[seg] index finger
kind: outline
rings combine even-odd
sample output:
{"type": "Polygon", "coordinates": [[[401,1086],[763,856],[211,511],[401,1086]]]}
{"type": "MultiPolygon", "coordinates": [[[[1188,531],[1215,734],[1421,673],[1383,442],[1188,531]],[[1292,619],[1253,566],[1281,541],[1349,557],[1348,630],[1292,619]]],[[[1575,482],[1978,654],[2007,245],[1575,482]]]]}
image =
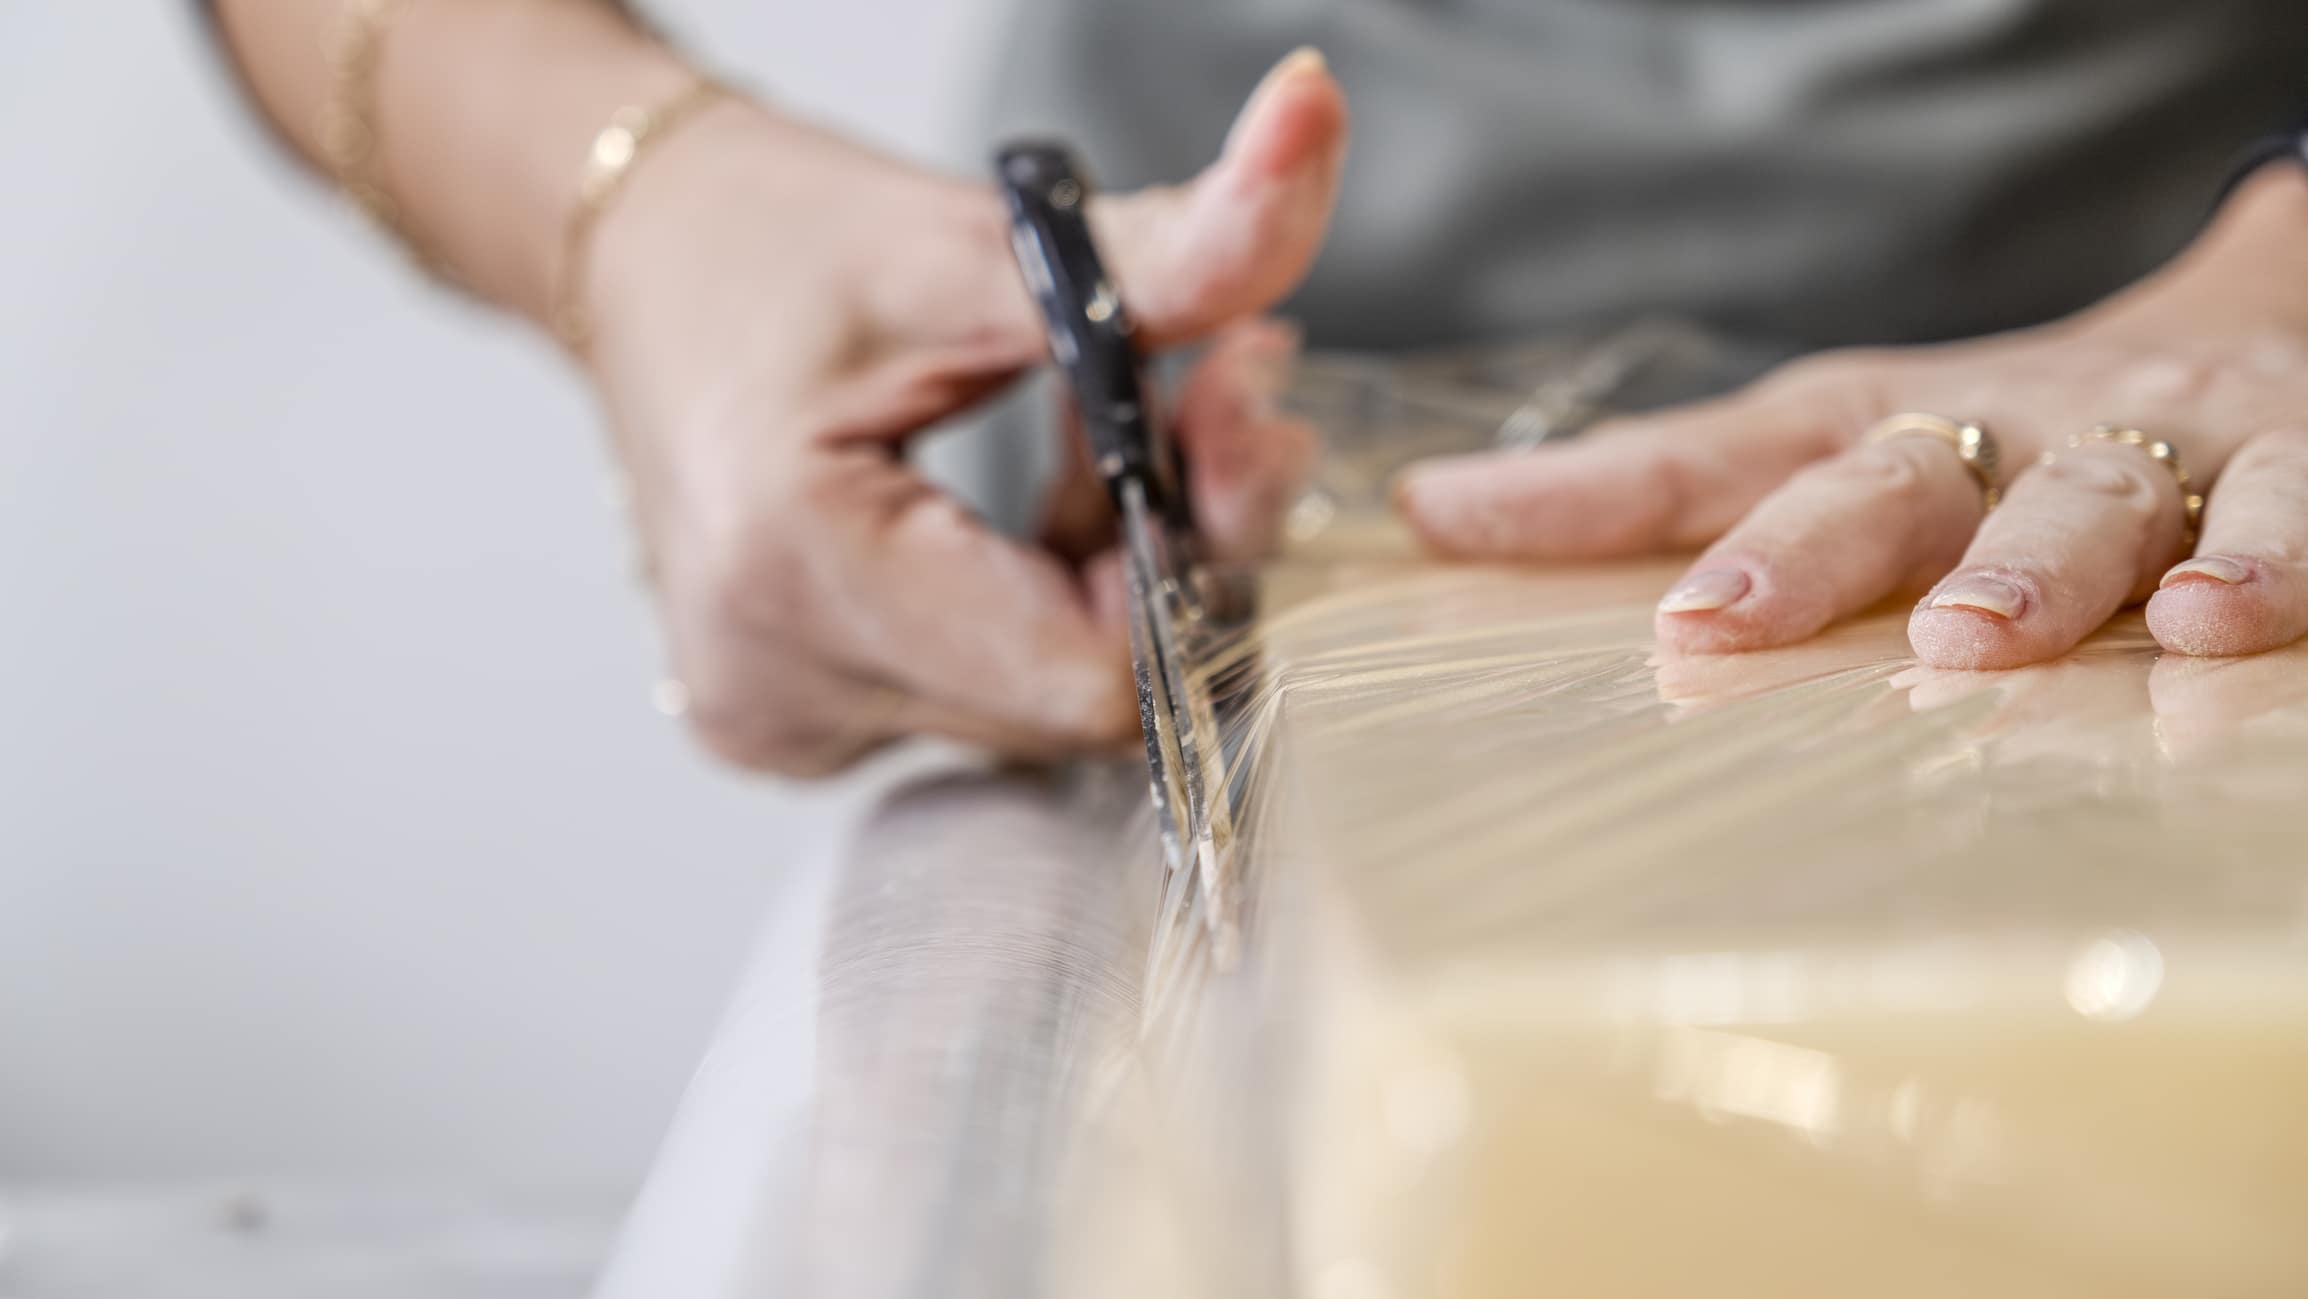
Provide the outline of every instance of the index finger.
{"type": "Polygon", "coordinates": [[[827,512],[860,530],[850,538],[828,538],[828,615],[850,659],[925,704],[919,715],[932,730],[1014,751],[1058,751],[1106,746],[1130,735],[1136,719],[1125,638],[1116,620],[1098,615],[1089,581],[1049,553],[999,535],[959,503],[895,461],[856,464],[828,489],[851,495],[854,508],[827,512]]]}
{"type": "MultiPolygon", "coordinates": [[[[1146,348],[1190,341],[1236,319],[1262,311],[1292,291],[1311,265],[1326,231],[1343,162],[1348,122],[1344,94],[1319,53],[1305,48],[1279,62],[1252,93],[1215,162],[1187,183],[1095,197],[1087,210],[1099,243],[1146,348]]],[[[990,189],[957,187],[959,220],[940,224],[936,233],[961,236],[923,241],[921,264],[911,267],[878,313],[902,336],[955,350],[975,368],[1006,369],[1031,364],[1047,348],[1041,316],[1012,259],[1008,217],[990,189]]]]}
{"type": "Polygon", "coordinates": [[[1837,390],[1772,385],[1661,414],[1609,423],[1578,439],[1531,449],[1442,458],[1414,466],[1397,482],[1396,505],[1425,543],[1438,553],[1463,558],[1603,558],[1693,547],[1714,540],[1767,493],[1801,467],[1838,449],[1869,421],[1864,410],[1837,390]]]}

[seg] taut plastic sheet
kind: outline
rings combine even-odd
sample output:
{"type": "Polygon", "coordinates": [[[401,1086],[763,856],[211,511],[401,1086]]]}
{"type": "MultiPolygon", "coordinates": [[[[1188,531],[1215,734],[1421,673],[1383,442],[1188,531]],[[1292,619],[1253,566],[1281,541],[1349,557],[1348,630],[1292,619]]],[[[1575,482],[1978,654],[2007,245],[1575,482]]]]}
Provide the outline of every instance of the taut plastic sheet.
{"type": "Polygon", "coordinates": [[[1999,675],[1926,672],[1906,652],[1903,609],[1885,609],[1786,650],[1723,658],[1661,659],[1649,629],[1674,562],[1522,572],[1420,564],[1374,512],[1406,419],[1431,443],[1575,426],[1623,371],[1594,362],[1686,345],[1655,331],[1554,370],[1581,379],[1463,420],[1392,385],[1405,372],[1334,370],[1314,385],[1332,456],[1294,527],[1297,555],[1259,574],[1260,618],[1203,655],[1202,675],[1224,697],[1237,835],[1223,897],[1158,883],[1141,771],[1128,762],[1051,775],[960,767],[892,794],[828,879],[806,960],[770,943],[683,1111],[602,1294],[955,1299],[1503,1299],[1507,1296],[2254,1297],[2308,1292],[2308,647],[2232,662],[2162,656],[2131,614],[2061,661],[1999,675]]]}
{"type": "MultiPolygon", "coordinates": [[[[1894,609],[1797,648],[1733,658],[1661,659],[1648,612],[1673,566],[1515,574],[1347,564],[1277,575],[1285,600],[1259,638],[1266,683],[1243,721],[1253,779],[1241,850],[1246,963],[1156,982],[1148,1108],[1128,1117],[1169,1160],[1168,1182],[1091,1171],[1131,1207],[1101,1225],[1126,1239],[1159,1218],[1141,1199],[1186,1206],[1182,1242],[1157,1254],[1193,1263],[1142,1292],[1416,1299],[1531,1295],[2293,1295],[2308,1287],[2308,938],[2308,649],[2228,662],[2164,656],[2129,616],[2062,661],[2002,674],[1934,673],[1912,665],[1894,609]],[[1240,1184],[1263,1187],[1262,1218],[1225,1199],[1240,1184]],[[1214,1155],[1178,1155],[1191,1133],[1215,1134],[1214,1155]]],[[[1086,1228],[1075,1286],[1115,1247],[1086,1228]]]]}

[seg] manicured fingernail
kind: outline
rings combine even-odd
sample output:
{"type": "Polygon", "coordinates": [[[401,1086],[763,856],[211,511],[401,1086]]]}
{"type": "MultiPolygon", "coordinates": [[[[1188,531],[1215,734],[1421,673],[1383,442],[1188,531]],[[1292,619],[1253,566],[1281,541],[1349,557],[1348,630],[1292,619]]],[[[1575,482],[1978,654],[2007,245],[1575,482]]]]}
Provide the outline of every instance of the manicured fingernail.
{"type": "Polygon", "coordinates": [[[2015,619],[2026,609],[2027,595],[2020,587],[2006,580],[1982,574],[1969,574],[1951,578],[1942,584],[1928,601],[1931,608],[1964,608],[2006,619],[2015,619]]]}
{"type": "Polygon", "coordinates": [[[1246,119],[1253,115],[1252,110],[1281,85],[1294,77],[1321,71],[1327,67],[1326,60],[1319,50],[1311,46],[1304,46],[1292,51],[1271,67],[1251,93],[1241,117],[1246,119]]]}
{"type": "Polygon", "coordinates": [[[1282,76],[1327,68],[1325,56],[1317,47],[1309,45],[1296,48],[1279,61],[1271,75],[1278,79],[1282,76]]]}
{"type": "Polygon", "coordinates": [[[2237,561],[2219,556],[2202,556],[2177,564],[2165,574],[2159,584],[2159,588],[2167,588],[2184,579],[2200,577],[2231,585],[2244,583],[2252,578],[2251,570],[2237,561]]]}
{"type": "Polygon", "coordinates": [[[1659,612],[1672,614],[1706,612],[1725,608],[1746,594],[1751,586],[1747,574],[1736,570],[1710,569],[1691,575],[1662,598],[1657,607],[1659,612]]]}
{"type": "Polygon", "coordinates": [[[1320,50],[1310,46],[1295,49],[1271,67],[1254,88],[1238,114],[1223,147],[1224,151],[1233,151],[1248,124],[1257,117],[1262,106],[1282,85],[1296,77],[1320,72],[1328,66],[1320,50]]]}

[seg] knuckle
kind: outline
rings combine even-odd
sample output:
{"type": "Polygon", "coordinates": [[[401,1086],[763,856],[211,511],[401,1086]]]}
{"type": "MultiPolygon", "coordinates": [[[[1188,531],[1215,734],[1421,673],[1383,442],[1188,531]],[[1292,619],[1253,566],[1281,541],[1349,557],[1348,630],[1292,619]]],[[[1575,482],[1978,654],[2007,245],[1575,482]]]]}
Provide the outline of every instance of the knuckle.
{"type": "Polygon", "coordinates": [[[831,774],[857,757],[856,742],[867,737],[846,722],[841,698],[804,655],[773,642],[710,631],[700,639],[677,639],[673,645],[676,670],[687,691],[683,719],[693,739],[722,762],[743,770],[800,777],[831,774]]]}
{"type": "Polygon", "coordinates": [[[2230,461],[2226,470],[2258,473],[2273,470],[2289,470],[2296,473],[2308,471],[2308,426],[2282,426],[2261,432],[2244,443],[2230,461]]]}
{"type": "Polygon", "coordinates": [[[694,700],[687,719],[691,735],[720,761],[742,769],[785,773],[792,758],[792,749],[772,728],[736,709],[705,705],[694,700]]]}
{"type": "Polygon", "coordinates": [[[1885,415],[1900,407],[1896,394],[1912,384],[1904,376],[1911,365],[1895,348],[1840,349],[1799,359],[1784,366],[1758,384],[1754,395],[1780,412],[1782,420],[1791,420],[1812,432],[1816,447],[1822,452],[1849,450],[1860,444],[1863,433],[1885,415]]]}
{"type": "Polygon", "coordinates": [[[1808,467],[1798,477],[1843,493],[1861,493],[1896,504],[1920,504],[1931,496],[1931,481],[1918,452],[1929,452],[1933,448],[1902,446],[1901,442],[1917,442],[1921,439],[1904,439],[1891,442],[1863,446],[1808,467]]]}
{"type": "Polygon", "coordinates": [[[2120,399],[2155,407],[2185,407],[2211,404],[2230,387],[2240,370],[2232,362],[2215,356],[2166,355],[2136,360],[2127,373],[2117,394],[2120,399]]]}
{"type": "Polygon", "coordinates": [[[1817,352],[1785,363],[1756,383],[1755,394],[1770,401],[1789,403],[1817,411],[1821,419],[1838,427],[1846,442],[1892,407],[1890,394],[1910,364],[1904,354],[1896,348],[1856,347],[1817,352]]]}
{"type": "Polygon", "coordinates": [[[1890,348],[1846,347],[1811,353],[1780,365],[1762,381],[1768,388],[1797,392],[1839,387],[1860,381],[1884,368],[1895,354],[1890,348]]]}
{"type": "Polygon", "coordinates": [[[719,760],[739,769],[796,778],[815,778],[835,774],[862,756],[862,745],[844,745],[838,735],[792,726],[776,717],[741,707],[693,705],[688,718],[691,735],[719,760]]]}
{"type": "Polygon", "coordinates": [[[2174,482],[2170,473],[2141,452],[2127,448],[2084,447],[2058,457],[2037,470],[2045,485],[2068,492],[2099,497],[2145,512],[2158,508],[2165,488],[2174,482]]]}

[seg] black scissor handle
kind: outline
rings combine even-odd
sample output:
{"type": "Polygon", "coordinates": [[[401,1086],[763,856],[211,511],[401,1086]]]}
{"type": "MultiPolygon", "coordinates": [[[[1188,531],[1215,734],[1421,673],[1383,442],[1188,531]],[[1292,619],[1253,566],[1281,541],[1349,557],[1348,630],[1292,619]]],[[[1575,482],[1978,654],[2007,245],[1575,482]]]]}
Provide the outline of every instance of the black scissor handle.
{"type": "Polygon", "coordinates": [[[1180,457],[1153,410],[1133,336],[1133,323],[1100,257],[1085,216],[1092,185],[1068,148],[1055,142],[1027,141],[1009,144],[997,154],[996,173],[1011,214],[1013,251],[1046,321],[1053,356],[1075,395],[1096,470],[1110,492],[1118,495],[1124,482],[1138,480],[1155,512],[1182,534],[1192,528],[1180,457]]]}

